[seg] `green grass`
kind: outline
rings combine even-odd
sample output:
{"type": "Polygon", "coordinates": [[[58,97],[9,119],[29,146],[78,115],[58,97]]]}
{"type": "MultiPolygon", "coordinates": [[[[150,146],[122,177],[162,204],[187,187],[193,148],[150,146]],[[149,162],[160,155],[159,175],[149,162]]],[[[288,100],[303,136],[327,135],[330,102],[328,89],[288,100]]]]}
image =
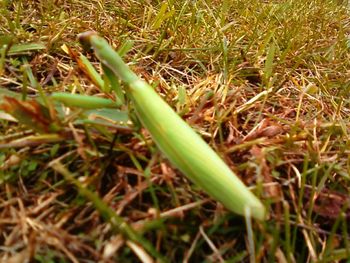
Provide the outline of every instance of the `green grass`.
{"type": "MultiPolygon", "coordinates": [[[[350,256],[349,237],[349,134],[349,13],[347,4],[334,0],[290,1],[116,1],[18,1],[0,2],[0,103],[4,104],[4,96],[39,97],[44,101],[48,93],[60,91],[99,96],[115,100],[117,95],[101,85],[107,79],[92,79],[61,46],[66,45],[76,52],[82,52],[91,61],[97,72],[101,72],[101,66],[91,53],[82,50],[76,38],[78,33],[94,29],[124,54],[124,58],[138,75],[149,82],[174,109],[211,145],[239,176],[263,201],[270,213],[269,219],[263,222],[247,220],[229,212],[188,181],[160,154],[147,132],[134,117],[131,105],[125,105],[118,111],[88,111],[60,108],[57,116],[40,109],[33,112],[22,111],[19,124],[0,110],[0,245],[0,261],[30,259],[34,262],[147,262],[147,257],[162,257],[171,262],[345,262],[350,256]],[[109,215],[113,211],[117,212],[116,220],[124,220],[142,239],[126,237],[109,215]],[[78,191],[62,171],[78,180],[89,192],[78,191]],[[53,161],[63,166],[54,170],[53,161]],[[44,117],[56,125],[49,127],[44,117]]],[[[118,89],[119,82],[115,81],[112,89],[118,89]]]]}

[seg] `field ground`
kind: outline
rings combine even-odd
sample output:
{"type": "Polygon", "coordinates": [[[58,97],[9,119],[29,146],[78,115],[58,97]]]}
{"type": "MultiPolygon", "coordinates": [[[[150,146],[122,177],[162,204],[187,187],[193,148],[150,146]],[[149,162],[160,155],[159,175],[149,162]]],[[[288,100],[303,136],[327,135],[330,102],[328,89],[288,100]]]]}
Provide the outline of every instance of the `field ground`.
{"type": "Polygon", "coordinates": [[[346,262],[350,256],[349,236],[350,150],[349,132],[350,96],[350,44],[349,11],[345,1],[327,0],[246,1],[240,0],[156,1],[78,0],[18,1],[2,0],[0,4],[0,88],[1,108],[7,110],[0,115],[0,262],[150,262],[154,261],[186,262],[346,262]],[[47,108],[32,108],[33,104],[10,102],[4,96],[46,99],[44,95],[56,91],[85,94],[115,99],[115,94],[93,83],[74,54],[84,53],[100,73],[102,68],[92,52],[84,52],[77,40],[77,34],[90,30],[96,31],[117,49],[123,47],[124,59],[137,74],[151,84],[156,90],[216,151],[262,201],[270,213],[266,221],[249,220],[228,211],[188,180],[167,161],[157,149],[147,131],[141,127],[130,104],[121,106],[120,110],[112,112],[84,111],[77,108],[59,108],[59,114],[48,113],[47,108]],[[128,238],[126,224],[137,236],[133,239],[128,238]]]}

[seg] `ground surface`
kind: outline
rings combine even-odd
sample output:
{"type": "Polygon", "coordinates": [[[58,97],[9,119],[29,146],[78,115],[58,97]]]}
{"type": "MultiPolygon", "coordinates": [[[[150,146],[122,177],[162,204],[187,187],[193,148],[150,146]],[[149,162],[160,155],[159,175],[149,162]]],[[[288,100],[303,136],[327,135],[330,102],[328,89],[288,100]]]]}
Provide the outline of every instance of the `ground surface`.
{"type": "Polygon", "coordinates": [[[350,257],[349,236],[349,132],[350,46],[349,12],[344,2],[327,0],[247,1],[87,1],[83,0],[41,1],[19,1],[1,1],[0,35],[0,99],[4,106],[5,95],[28,98],[59,91],[87,94],[115,99],[115,94],[95,85],[73,55],[67,53],[68,48],[77,53],[82,51],[101,73],[101,66],[93,55],[82,50],[76,38],[77,34],[89,30],[97,31],[116,48],[125,47],[128,52],[124,58],[136,73],[150,83],[157,91],[219,154],[264,203],[269,212],[267,221],[249,221],[228,211],[185,178],[158,151],[146,130],[142,129],[133,114],[132,105],[122,107],[120,112],[98,123],[83,121],[93,117],[77,109],[60,109],[60,115],[47,115],[43,109],[29,110],[33,105],[11,103],[4,107],[10,115],[0,111],[0,262],[150,262],[156,257],[172,262],[336,262],[350,257]],[[123,220],[148,242],[131,241],[112,219],[111,210],[119,215],[116,220],[123,220]],[[75,176],[80,184],[67,180],[67,176],[75,176]],[[51,165],[54,160],[62,166],[51,165]],[[9,50],[4,44],[13,45],[9,50]]]}

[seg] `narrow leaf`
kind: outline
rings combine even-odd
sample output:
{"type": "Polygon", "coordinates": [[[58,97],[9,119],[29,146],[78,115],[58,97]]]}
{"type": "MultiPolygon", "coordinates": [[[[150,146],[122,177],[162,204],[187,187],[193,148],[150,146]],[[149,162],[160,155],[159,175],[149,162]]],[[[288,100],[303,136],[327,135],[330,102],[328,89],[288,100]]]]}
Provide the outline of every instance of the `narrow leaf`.
{"type": "Polygon", "coordinates": [[[266,62],[265,60],[264,74],[266,82],[269,82],[269,80],[272,74],[273,70],[273,61],[274,59],[276,46],[275,46],[274,42],[271,42],[267,55],[266,62]]]}
{"type": "Polygon", "coordinates": [[[45,49],[46,47],[44,44],[40,43],[21,43],[19,44],[15,44],[11,46],[8,52],[8,55],[19,55],[29,53],[33,51],[36,51],[45,49]]]}

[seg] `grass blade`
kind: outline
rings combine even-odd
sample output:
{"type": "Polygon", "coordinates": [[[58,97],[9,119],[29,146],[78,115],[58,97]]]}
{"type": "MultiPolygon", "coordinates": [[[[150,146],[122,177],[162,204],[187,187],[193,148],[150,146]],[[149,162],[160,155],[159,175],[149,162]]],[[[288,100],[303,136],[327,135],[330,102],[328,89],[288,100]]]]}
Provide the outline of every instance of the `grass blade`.
{"type": "Polygon", "coordinates": [[[92,202],[101,215],[105,220],[109,221],[114,229],[119,231],[131,240],[140,244],[148,251],[162,262],[167,262],[157,251],[148,240],[144,238],[140,235],[121,217],[117,215],[115,211],[102,201],[97,194],[89,190],[82,185],[78,180],[74,178],[74,174],[73,174],[62,164],[59,161],[55,160],[48,165],[65,177],[65,179],[75,185],[83,196],[92,202]]]}

